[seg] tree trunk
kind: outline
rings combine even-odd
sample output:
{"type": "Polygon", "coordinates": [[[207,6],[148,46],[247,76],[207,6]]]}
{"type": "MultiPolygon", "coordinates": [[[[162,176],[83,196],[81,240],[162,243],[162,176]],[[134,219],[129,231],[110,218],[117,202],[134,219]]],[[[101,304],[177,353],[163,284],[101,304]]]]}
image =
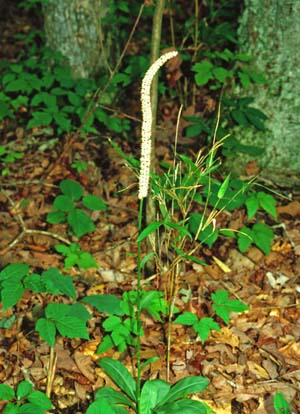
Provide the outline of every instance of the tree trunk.
{"type": "Polygon", "coordinates": [[[253,56],[255,69],[265,75],[269,84],[257,86],[251,90],[247,91],[247,95],[255,97],[255,106],[266,114],[269,118],[266,124],[268,130],[264,133],[254,132],[250,133],[246,130],[239,130],[238,139],[243,143],[265,148],[265,152],[258,162],[262,169],[262,175],[271,179],[285,186],[290,186],[299,181],[300,163],[300,38],[300,0],[245,0],[245,8],[240,21],[239,36],[242,51],[248,53],[253,56]]]}
{"type": "Polygon", "coordinates": [[[48,45],[55,51],[59,51],[67,60],[72,72],[74,78],[81,78],[94,77],[102,73],[106,73],[110,72],[110,65],[114,65],[119,51],[116,32],[116,25],[111,24],[110,14],[112,13],[111,0],[48,0],[46,4],[43,6],[46,36],[48,45]]]}

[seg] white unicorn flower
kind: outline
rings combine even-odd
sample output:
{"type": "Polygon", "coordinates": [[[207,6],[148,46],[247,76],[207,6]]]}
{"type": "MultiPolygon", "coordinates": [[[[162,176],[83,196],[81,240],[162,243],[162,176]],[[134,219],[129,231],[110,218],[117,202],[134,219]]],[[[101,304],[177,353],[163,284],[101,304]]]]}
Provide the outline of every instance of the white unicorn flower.
{"type": "Polygon", "coordinates": [[[140,160],[141,164],[139,182],[139,191],[138,195],[139,199],[146,197],[148,193],[151,159],[151,141],[152,119],[152,114],[151,101],[150,97],[152,80],[160,68],[170,59],[178,55],[178,51],[172,51],[164,54],[150,66],[143,79],[141,89],[142,120],[142,124],[141,137],[142,141],[141,146],[141,156],[140,160]]]}

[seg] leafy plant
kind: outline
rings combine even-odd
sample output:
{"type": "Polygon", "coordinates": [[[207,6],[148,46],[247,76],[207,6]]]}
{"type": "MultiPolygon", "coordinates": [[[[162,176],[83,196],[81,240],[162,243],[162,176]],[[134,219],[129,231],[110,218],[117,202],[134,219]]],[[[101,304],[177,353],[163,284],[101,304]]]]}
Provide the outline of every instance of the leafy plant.
{"type": "Polygon", "coordinates": [[[84,269],[88,269],[93,267],[97,268],[98,266],[93,258],[90,253],[84,252],[81,249],[79,245],[75,243],[71,243],[70,247],[62,244],[55,245],[55,250],[65,256],[66,256],[65,261],[65,265],[64,267],[66,270],[76,265],[80,268],[84,269]]]}
{"type": "MultiPolygon", "coordinates": [[[[174,323],[183,324],[183,325],[192,326],[195,331],[198,335],[202,342],[205,342],[209,336],[212,330],[220,331],[221,329],[219,325],[213,318],[209,317],[204,317],[200,319],[194,313],[190,312],[185,312],[178,316],[174,321],[174,323]]],[[[228,292],[219,290],[217,292],[212,294],[212,298],[213,302],[212,308],[219,317],[227,324],[229,323],[230,314],[231,312],[240,313],[245,311],[249,309],[248,306],[239,300],[232,300],[228,299],[228,292]]]]}
{"type": "Polygon", "coordinates": [[[54,348],[57,331],[61,336],[71,338],[78,338],[89,339],[89,336],[86,325],[86,321],[90,319],[90,315],[83,305],[79,304],[69,305],[58,303],[49,303],[45,309],[45,318],[38,319],[36,325],[36,329],[39,333],[42,339],[43,339],[52,347],[54,348]]]}
{"type": "MultiPolygon", "coordinates": [[[[207,405],[202,402],[185,398],[188,394],[204,391],[208,384],[208,380],[200,376],[193,376],[181,379],[172,386],[165,381],[159,379],[153,380],[147,380],[143,385],[139,393],[137,392],[136,383],[134,379],[126,368],[118,361],[107,358],[102,358],[98,364],[111,379],[120,389],[120,392],[111,387],[104,387],[98,390],[95,394],[95,401],[91,404],[87,410],[87,414],[94,414],[95,412],[111,414],[119,413],[122,414],[128,413],[132,409],[136,413],[150,414],[154,413],[161,414],[169,414],[183,412],[186,414],[208,414],[213,412],[207,405]]],[[[153,361],[149,361],[144,362],[144,367],[153,361]]]]}
{"type": "Polygon", "coordinates": [[[32,384],[28,381],[21,381],[18,385],[16,391],[8,385],[4,384],[0,384],[0,401],[7,401],[7,402],[3,410],[3,414],[46,414],[52,407],[51,401],[48,396],[43,393],[44,392],[34,390],[32,384]]]}
{"type": "Polygon", "coordinates": [[[277,392],[274,397],[274,404],[275,414],[291,414],[291,410],[290,409],[289,404],[282,393],[281,392],[277,392]]]}
{"type": "MultiPolygon", "coordinates": [[[[23,158],[23,154],[19,152],[15,151],[9,149],[4,146],[0,146],[0,162],[6,164],[10,164],[14,163],[17,159],[19,159],[23,158]]],[[[1,171],[1,175],[4,176],[5,176],[9,174],[9,169],[5,166],[1,171]]]]}
{"type": "Polygon", "coordinates": [[[77,203],[81,201],[84,207],[93,211],[95,210],[102,211],[106,210],[106,205],[102,199],[94,195],[83,195],[83,189],[80,184],[67,178],[60,183],[60,189],[63,194],[56,197],[53,204],[53,209],[47,216],[47,221],[52,224],[67,222],[76,236],[80,237],[90,232],[94,232],[95,226],[93,222],[84,210],[77,208],[77,203]]]}

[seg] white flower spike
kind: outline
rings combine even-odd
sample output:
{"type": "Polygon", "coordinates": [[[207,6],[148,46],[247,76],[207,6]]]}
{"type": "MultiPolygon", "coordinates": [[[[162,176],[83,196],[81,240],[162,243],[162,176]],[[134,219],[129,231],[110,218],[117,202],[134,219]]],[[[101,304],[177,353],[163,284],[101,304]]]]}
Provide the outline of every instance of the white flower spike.
{"type": "Polygon", "coordinates": [[[151,139],[152,117],[151,101],[150,97],[152,80],[160,68],[169,60],[178,55],[178,51],[172,51],[164,54],[150,66],[143,79],[141,89],[142,122],[141,139],[142,140],[141,147],[141,156],[140,161],[141,165],[140,169],[139,186],[139,191],[138,195],[139,199],[147,197],[148,192],[150,171],[151,159],[151,139]]]}

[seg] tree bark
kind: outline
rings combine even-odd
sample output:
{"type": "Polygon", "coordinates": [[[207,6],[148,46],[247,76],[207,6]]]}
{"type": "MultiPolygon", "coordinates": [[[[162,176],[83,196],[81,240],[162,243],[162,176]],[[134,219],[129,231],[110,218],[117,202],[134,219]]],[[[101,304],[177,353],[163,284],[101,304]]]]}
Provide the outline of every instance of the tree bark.
{"type": "MultiPolygon", "coordinates": [[[[267,85],[255,87],[251,90],[247,90],[247,96],[255,97],[255,106],[266,114],[269,118],[266,124],[268,129],[266,133],[251,132],[247,130],[239,130],[237,137],[242,143],[266,148],[264,154],[258,161],[262,169],[262,175],[269,178],[284,186],[293,186],[295,182],[299,183],[300,161],[300,38],[300,0],[245,0],[245,8],[240,21],[239,36],[241,51],[251,54],[254,59],[254,69],[264,74],[268,80],[267,85]]],[[[241,165],[241,159],[235,161],[235,165],[241,165]]]]}
{"type": "Polygon", "coordinates": [[[51,49],[58,51],[65,57],[70,67],[74,78],[81,78],[94,77],[100,73],[106,73],[110,72],[110,65],[114,65],[119,51],[117,37],[116,26],[112,25],[108,23],[111,12],[112,14],[111,0],[50,0],[43,6],[45,27],[47,42],[51,49]]]}

